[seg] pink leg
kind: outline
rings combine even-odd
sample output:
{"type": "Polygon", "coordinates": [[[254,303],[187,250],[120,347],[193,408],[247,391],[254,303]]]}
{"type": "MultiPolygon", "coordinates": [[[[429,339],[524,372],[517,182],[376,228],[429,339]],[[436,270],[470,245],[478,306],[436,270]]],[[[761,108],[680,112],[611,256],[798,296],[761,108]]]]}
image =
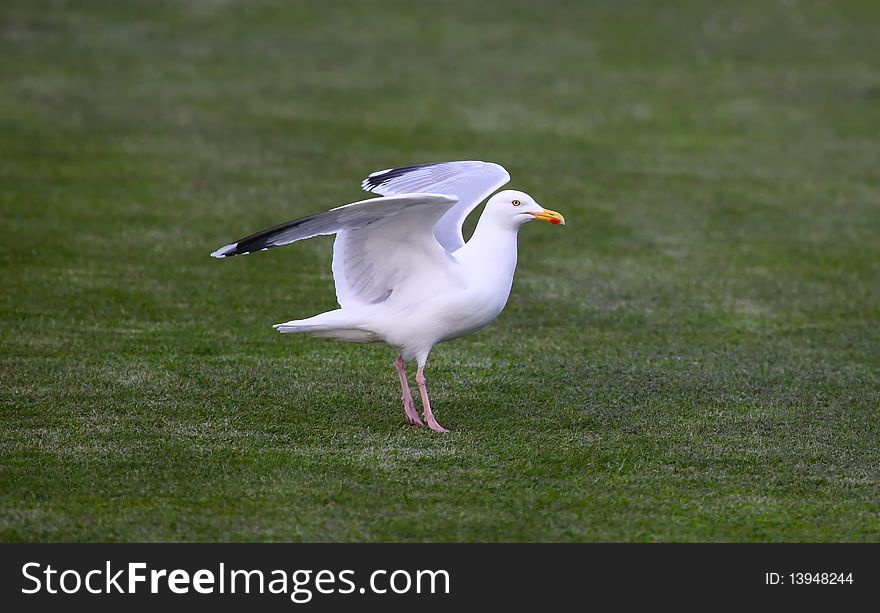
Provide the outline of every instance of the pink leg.
{"type": "Polygon", "coordinates": [[[420,418],[413,404],[411,393],[405,371],[405,364],[403,358],[399,355],[394,362],[399,376],[402,389],[402,399],[406,416],[407,423],[411,425],[418,425],[423,426],[424,424],[420,418]]]}
{"type": "Polygon", "coordinates": [[[426,381],[423,370],[423,367],[419,367],[417,373],[416,379],[420,392],[425,420],[430,428],[435,431],[444,433],[449,431],[441,426],[436,420],[433,414],[430,404],[426,387],[426,381]]]}

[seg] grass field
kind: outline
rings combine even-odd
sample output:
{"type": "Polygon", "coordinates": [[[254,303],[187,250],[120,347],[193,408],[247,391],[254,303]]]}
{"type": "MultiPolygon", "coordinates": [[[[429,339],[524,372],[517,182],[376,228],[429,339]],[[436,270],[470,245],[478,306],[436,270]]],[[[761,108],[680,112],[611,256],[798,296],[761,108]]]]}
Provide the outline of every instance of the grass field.
{"type": "Polygon", "coordinates": [[[8,2],[0,4],[0,205],[3,219],[0,353],[0,539],[7,541],[426,541],[880,541],[880,2],[490,2],[398,3],[174,2],[8,2]],[[404,425],[391,349],[278,335],[269,325],[335,307],[328,237],[227,262],[207,257],[214,248],[263,227],[362,198],[358,181],[369,172],[390,166],[447,159],[487,159],[505,164],[518,187],[567,217],[566,228],[532,223],[520,234],[520,263],[510,303],[498,321],[481,333],[434,349],[428,372],[439,421],[454,431],[444,436],[404,425]]]}

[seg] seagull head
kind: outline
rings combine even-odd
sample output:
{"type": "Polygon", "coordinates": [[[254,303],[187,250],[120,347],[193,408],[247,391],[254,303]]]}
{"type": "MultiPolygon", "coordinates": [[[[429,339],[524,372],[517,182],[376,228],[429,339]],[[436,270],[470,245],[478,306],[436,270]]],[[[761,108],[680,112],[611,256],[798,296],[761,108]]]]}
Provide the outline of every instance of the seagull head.
{"type": "Polygon", "coordinates": [[[525,223],[536,220],[544,221],[554,224],[565,225],[565,219],[560,213],[547,209],[538,204],[532,197],[523,192],[515,190],[505,190],[496,194],[488,200],[484,214],[492,217],[497,222],[515,230],[525,223]]]}

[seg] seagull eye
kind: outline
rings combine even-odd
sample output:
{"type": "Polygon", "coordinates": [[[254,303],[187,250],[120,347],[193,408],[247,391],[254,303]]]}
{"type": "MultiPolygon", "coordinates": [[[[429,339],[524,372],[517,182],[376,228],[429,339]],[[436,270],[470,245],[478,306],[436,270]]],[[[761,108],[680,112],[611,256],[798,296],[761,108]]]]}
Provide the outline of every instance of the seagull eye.
{"type": "Polygon", "coordinates": [[[513,206],[519,206],[521,205],[521,201],[516,199],[515,198],[512,202],[513,206]]]}

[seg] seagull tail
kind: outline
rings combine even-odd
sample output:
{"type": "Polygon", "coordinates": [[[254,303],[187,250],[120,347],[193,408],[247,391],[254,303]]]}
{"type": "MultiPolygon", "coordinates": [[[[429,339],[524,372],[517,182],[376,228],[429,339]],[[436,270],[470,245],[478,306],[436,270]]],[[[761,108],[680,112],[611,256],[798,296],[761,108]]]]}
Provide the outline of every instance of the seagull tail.
{"type": "Polygon", "coordinates": [[[282,333],[304,333],[319,337],[331,338],[342,341],[361,343],[366,343],[380,341],[380,337],[366,326],[358,322],[342,309],[336,310],[320,314],[310,318],[299,320],[292,320],[287,322],[276,324],[272,327],[282,333]]]}

